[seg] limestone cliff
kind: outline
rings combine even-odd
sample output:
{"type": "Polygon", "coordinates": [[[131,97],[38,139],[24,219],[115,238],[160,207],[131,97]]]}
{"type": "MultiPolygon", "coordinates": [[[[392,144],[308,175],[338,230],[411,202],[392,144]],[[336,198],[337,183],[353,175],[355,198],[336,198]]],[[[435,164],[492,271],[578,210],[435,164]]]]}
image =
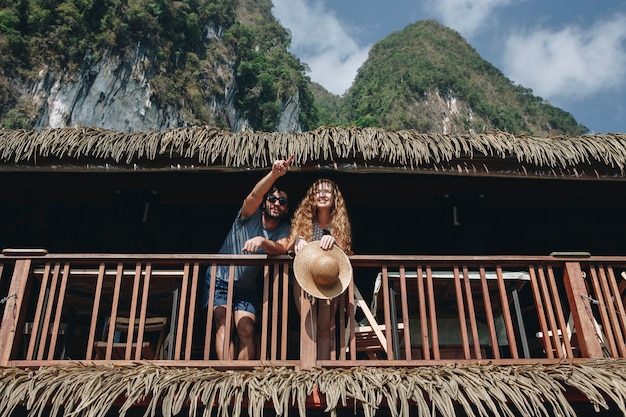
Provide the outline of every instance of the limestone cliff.
{"type": "Polygon", "coordinates": [[[0,126],[7,128],[32,128],[90,126],[122,131],[160,130],[177,127],[207,125],[235,131],[251,130],[300,132],[317,122],[304,65],[287,52],[289,33],[270,15],[271,1],[257,1],[203,0],[199,2],[162,3],[159,7],[144,10],[141,2],[107,6],[82,4],[85,8],[68,21],[63,8],[54,0],[50,4],[38,3],[31,9],[4,9],[13,18],[0,25],[0,126]],[[50,24],[31,24],[30,15],[50,16],[50,24]]]}
{"type": "MultiPolygon", "coordinates": [[[[77,74],[64,74],[46,67],[39,72],[39,77],[31,84],[20,88],[20,101],[36,108],[39,115],[33,124],[35,128],[52,128],[81,126],[93,126],[121,131],[148,130],[159,130],[190,125],[182,113],[171,106],[161,106],[154,99],[149,77],[146,71],[148,60],[144,53],[138,48],[135,60],[131,62],[124,62],[115,57],[107,57],[94,64],[86,66],[77,74]]],[[[209,106],[213,112],[215,118],[225,118],[231,130],[236,132],[250,128],[248,122],[235,107],[234,101],[237,88],[232,75],[231,84],[226,86],[223,96],[214,95],[209,106]]],[[[299,115],[300,108],[298,94],[287,98],[282,107],[277,131],[300,132],[299,115]]]]}

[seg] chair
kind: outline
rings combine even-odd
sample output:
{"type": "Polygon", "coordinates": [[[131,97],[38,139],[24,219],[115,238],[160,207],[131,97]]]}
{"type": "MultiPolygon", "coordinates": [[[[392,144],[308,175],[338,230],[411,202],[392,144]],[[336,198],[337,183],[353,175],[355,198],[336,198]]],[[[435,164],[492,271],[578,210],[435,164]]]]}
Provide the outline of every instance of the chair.
{"type": "MultiPolygon", "coordinates": [[[[566,325],[565,331],[567,338],[571,345],[572,340],[572,336],[576,333],[576,331],[573,325],[573,318],[571,312],[566,325]]],[[[567,357],[567,352],[565,343],[563,337],[563,333],[561,329],[557,329],[558,340],[560,341],[561,348],[561,352],[563,352],[564,357],[567,357]]],[[[543,341],[544,336],[543,332],[539,331],[535,334],[536,338],[543,340],[541,344],[545,346],[546,341],[543,341]]],[[[548,337],[553,339],[553,334],[552,330],[548,330],[548,337]]],[[[556,354],[557,350],[554,346],[551,350],[556,354]]],[[[572,350],[576,350],[576,347],[572,345],[572,350]]]]}
{"type": "MultiPolygon", "coordinates": [[[[141,347],[141,359],[166,359],[166,336],[165,336],[168,318],[166,317],[150,317],[145,319],[144,328],[144,340],[141,347]],[[156,348],[152,349],[152,345],[148,339],[154,339],[156,335],[156,348]]],[[[123,333],[127,335],[130,327],[130,319],[126,317],[117,317],[115,321],[115,331],[116,335],[112,344],[111,360],[122,360],[126,359],[126,350],[128,342],[119,342],[123,333]]],[[[105,358],[108,341],[106,341],[108,333],[108,322],[104,325],[102,341],[96,341],[94,345],[98,360],[105,358]]],[[[137,349],[136,339],[138,331],[139,319],[135,319],[133,329],[132,353],[137,349]]],[[[131,359],[135,355],[131,353],[131,359]]]]}
{"type": "MultiPolygon", "coordinates": [[[[355,325],[355,333],[354,335],[356,347],[356,352],[362,352],[366,353],[369,359],[378,359],[381,353],[388,354],[387,347],[387,340],[385,335],[386,325],[378,323],[375,317],[376,311],[376,298],[380,287],[378,281],[375,285],[372,304],[368,306],[362,295],[356,286],[354,288],[356,306],[362,310],[366,318],[355,325]]],[[[404,323],[397,323],[397,333],[398,337],[403,334],[404,327],[404,323]]],[[[399,352],[397,344],[394,342],[394,357],[398,360],[399,352]]],[[[349,327],[346,332],[346,345],[349,346],[350,331],[349,327]]]]}
{"type": "MultiPolygon", "coordinates": [[[[578,354],[576,343],[577,339],[573,337],[576,333],[576,329],[574,326],[572,313],[570,313],[568,319],[565,330],[565,332],[569,341],[575,356],[578,354]]],[[[602,331],[602,327],[594,318],[593,320],[595,329],[600,341],[603,350],[606,356],[610,356],[608,352],[606,341],[606,337],[602,331]]],[[[564,353],[564,357],[567,357],[566,345],[563,340],[563,333],[561,329],[557,329],[557,335],[561,345],[561,349],[564,353]]],[[[543,332],[540,331],[535,334],[538,339],[543,339],[543,332]]],[[[552,338],[554,333],[550,330],[548,330],[548,337],[552,338]]],[[[551,349],[556,353],[556,348],[551,349]]],[[[545,342],[542,342],[545,346],[545,342]]]]}
{"type": "MultiPolygon", "coordinates": [[[[60,347],[59,359],[67,359],[67,352],[66,352],[69,334],[68,327],[68,323],[62,323],[59,324],[57,335],[57,351],[60,347]]],[[[50,322],[48,334],[44,335],[42,329],[39,329],[40,336],[35,335],[35,342],[33,351],[37,352],[40,343],[48,344],[51,341],[53,333],[53,324],[50,322]]],[[[32,322],[25,322],[23,333],[24,337],[24,356],[27,356],[31,337],[33,333],[34,323],[32,322]]]]}

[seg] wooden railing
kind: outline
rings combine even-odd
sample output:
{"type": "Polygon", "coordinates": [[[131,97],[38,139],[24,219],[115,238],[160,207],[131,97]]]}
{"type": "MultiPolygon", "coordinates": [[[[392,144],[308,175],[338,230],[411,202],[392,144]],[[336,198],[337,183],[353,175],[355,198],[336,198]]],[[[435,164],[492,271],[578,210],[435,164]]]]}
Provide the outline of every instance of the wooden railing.
{"type": "MultiPolygon", "coordinates": [[[[315,319],[309,298],[301,294],[302,315],[296,310],[290,285],[292,259],[288,257],[209,255],[38,254],[29,252],[13,255],[8,250],[0,260],[0,298],[3,302],[0,332],[0,366],[35,367],[52,364],[151,361],[172,366],[208,366],[220,369],[237,369],[273,365],[296,368],[356,366],[412,366],[487,360],[501,364],[608,357],[626,358],[626,322],[622,295],[626,282],[621,275],[626,269],[626,257],[537,257],[489,256],[481,257],[352,255],[354,278],[346,293],[338,298],[336,338],[330,360],[317,360],[314,331],[308,331],[315,319]],[[225,264],[232,275],[235,265],[259,265],[262,271],[261,302],[258,311],[258,351],[254,360],[216,360],[212,297],[205,308],[205,273],[225,264]]],[[[231,334],[233,324],[227,324],[227,336],[231,334]]],[[[226,322],[232,323],[230,310],[226,322]]]]}

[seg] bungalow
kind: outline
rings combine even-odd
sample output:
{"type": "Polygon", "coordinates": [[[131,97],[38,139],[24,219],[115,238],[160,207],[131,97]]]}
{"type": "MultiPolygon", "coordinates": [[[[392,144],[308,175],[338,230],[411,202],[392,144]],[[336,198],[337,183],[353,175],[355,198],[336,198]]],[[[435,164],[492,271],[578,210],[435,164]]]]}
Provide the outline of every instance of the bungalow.
{"type": "Polygon", "coordinates": [[[626,414],[626,320],[622,298],[626,265],[626,187],[626,134],[542,138],[493,132],[452,136],[374,129],[323,128],[303,133],[228,132],[206,126],[144,132],[120,132],[80,127],[31,131],[0,130],[0,177],[3,194],[0,216],[1,279],[0,284],[0,416],[74,413],[88,415],[161,413],[167,415],[220,412],[224,415],[282,415],[290,412],[371,415],[545,415],[626,414]],[[342,302],[336,357],[324,362],[313,357],[315,339],[290,304],[287,283],[292,265],[289,256],[222,257],[215,255],[246,193],[276,159],[295,155],[291,171],[280,180],[294,209],[309,185],[322,176],[339,183],[354,227],[353,283],[342,302]],[[202,278],[207,267],[248,262],[264,265],[264,306],[259,339],[260,359],[242,363],[216,360],[211,349],[211,312],[201,308],[202,278]],[[130,315],[120,356],[115,358],[118,318],[130,315]],[[154,341],[147,333],[153,315],[165,319],[154,341]]]}

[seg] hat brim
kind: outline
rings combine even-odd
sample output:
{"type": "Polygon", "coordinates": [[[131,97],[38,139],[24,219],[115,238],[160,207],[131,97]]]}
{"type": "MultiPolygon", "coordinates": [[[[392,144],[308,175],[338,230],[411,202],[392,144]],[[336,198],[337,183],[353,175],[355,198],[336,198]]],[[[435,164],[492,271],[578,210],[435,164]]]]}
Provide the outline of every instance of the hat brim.
{"type": "Polygon", "coordinates": [[[293,266],[295,278],[302,289],[312,296],[321,299],[332,299],[342,294],[347,288],[352,278],[352,267],[349,259],[345,253],[335,244],[332,249],[325,250],[320,247],[320,240],[307,243],[304,247],[299,250],[294,259],[293,266]],[[309,267],[311,260],[323,255],[332,256],[337,262],[339,266],[339,277],[332,284],[326,285],[320,285],[316,283],[309,267]]]}

